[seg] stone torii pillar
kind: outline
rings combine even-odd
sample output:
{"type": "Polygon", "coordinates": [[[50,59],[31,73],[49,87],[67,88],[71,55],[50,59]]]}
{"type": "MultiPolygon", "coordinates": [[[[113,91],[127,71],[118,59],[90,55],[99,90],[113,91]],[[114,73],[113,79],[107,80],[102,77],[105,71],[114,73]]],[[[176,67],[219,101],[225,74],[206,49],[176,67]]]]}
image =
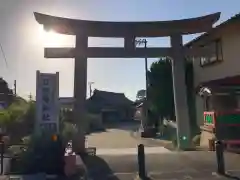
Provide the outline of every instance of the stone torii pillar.
{"type": "Polygon", "coordinates": [[[191,143],[191,139],[189,139],[190,135],[190,121],[188,113],[187,94],[185,83],[185,57],[183,49],[182,35],[180,34],[176,34],[171,36],[172,56],[172,71],[173,83],[174,99],[175,111],[177,127],[177,134],[178,148],[180,149],[184,149],[189,148],[189,144],[191,143]]]}
{"type": "Polygon", "coordinates": [[[86,109],[85,104],[86,100],[87,88],[87,56],[85,56],[83,52],[87,51],[88,45],[88,36],[83,33],[76,35],[76,50],[79,51],[79,56],[75,57],[74,64],[75,62],[74,69],[74,109],[73,113],[74,121],[76,124],[78,129],[78,133],[77,136],[73,137],[73,148],[82,151],[84,151],[85,147],[85,142],[86,120],[86,109]]]}

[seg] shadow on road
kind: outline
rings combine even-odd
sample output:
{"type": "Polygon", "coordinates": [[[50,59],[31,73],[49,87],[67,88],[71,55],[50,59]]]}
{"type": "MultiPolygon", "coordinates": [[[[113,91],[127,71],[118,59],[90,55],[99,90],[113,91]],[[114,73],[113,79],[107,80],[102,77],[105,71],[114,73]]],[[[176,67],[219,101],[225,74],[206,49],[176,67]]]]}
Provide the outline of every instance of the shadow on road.
{"type": "Polygon", "coordinates": [[[222,176],[225,177],[229,179],[238,180],[240,180],[240,178],[239,177],[228,174],[222,176]]]}
{"type": "Polygon", "coordinates": [[[84,161],[87,167],[88,171],[88,173],[91,179],[96,180],[119,180],[119,178],[114,175],[113,172],[105,160],[97,156],[86,156],[88,157],[84,157],[84,161]]]}

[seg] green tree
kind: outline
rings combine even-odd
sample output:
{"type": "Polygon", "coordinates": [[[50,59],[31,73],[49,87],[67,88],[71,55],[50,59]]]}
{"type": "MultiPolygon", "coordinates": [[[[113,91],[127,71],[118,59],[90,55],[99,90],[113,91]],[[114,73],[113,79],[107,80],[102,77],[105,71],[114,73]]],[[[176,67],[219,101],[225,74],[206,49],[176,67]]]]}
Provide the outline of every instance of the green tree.
{"type": "Polygon", "coordinates": [[[141,100],[145,98],[146,96],[146,90],[144,89],[142,89],[138,91],[136,96],[136,100],[141,100]]]}
{"type": "Polygon", "coordinates": [[[148,74],[149,80],[149,92],[150,110],[155,114],[162,118],[164,117],[169,118],[174,118],[174,100],[173,91],[172,72],[171,61],[168,59],[160,59],[159,61],[155,62],[151,65],[150,70],[148,74]]]}
{"type": "Polygon", "coordinates": [[[26,136],[33,132],[34,127],[35,111],[35,103],[31,101],[29,102],[28,102],[20,97],[15,97],[13,103],[7,108],[0,111],[0,125],[1,129],[11,137],[11,141],[14,142],[18,141],[24,136],[26,136]]]}
{"type": "Polygon", "coordinates": [[[73,123],[73,111],[69,109],[61,109],[60,112],[60,121],[73,123]]]}
{"type": "MultiPolygon", "coordinates": [[[[150,110],[151,110],[160,117],[163,118],[165,117],[170,119],[175,120],[174,98],[173,91],[173,82],[172,73],[171,60],[167,58],[163,58],[165,59],[161,59],[158,61],[153,63],[150,69],[148,77],[149,77],[149,92],[150,110]]],[[[190,124],[193,129],[195,129],[197,125],[196,124],[196,116],[195,99],[194,84],[194,80],[193,65],[191,61],[186,60],[185,69],[185,80],[187,97],[187,101],[189,109],[190,124]]]]}
{"type": "Polygon", "coordinates": [[[0,101],[4,103],[4,104],[8,106],[9,105],[11,104],[14,98],[14,96],[12,90],[8,87],[8,83],[2,78],[0,78],[0,101]]]}
{"type": "Polygon", "coordinates": [[[10,120],[10,113],[6,110],[1,110],[0,113],[0,126],[2,131],[6,131],[7,125],[9,124],[10,120]]]}

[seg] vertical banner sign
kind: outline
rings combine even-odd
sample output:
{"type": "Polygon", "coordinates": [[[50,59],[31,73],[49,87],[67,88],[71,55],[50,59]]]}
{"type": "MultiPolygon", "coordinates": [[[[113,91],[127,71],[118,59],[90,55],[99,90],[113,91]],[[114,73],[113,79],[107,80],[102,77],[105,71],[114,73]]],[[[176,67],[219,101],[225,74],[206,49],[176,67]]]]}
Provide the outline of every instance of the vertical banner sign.
{"type": "Polygon", "coordinates": [[[37,108],[35,132],[41,132],[46,131],[52,133],[58,133],[59,131],[59,100],[58,102],[59,94],[59,75],[58,71],[56,74],[41,73],[37,70],[37,79],[36,100],[36,104],[37,108]]]}

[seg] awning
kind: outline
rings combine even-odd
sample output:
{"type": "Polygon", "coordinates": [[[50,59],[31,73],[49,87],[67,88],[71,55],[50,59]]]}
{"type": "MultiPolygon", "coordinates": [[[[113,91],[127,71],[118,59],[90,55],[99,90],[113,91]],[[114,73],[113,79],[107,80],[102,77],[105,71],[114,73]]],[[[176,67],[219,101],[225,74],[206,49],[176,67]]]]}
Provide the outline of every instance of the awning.
{"type": "Polygon", "coordinates": [[[227,86],[240,85],[240,75],[236,75],[238,76],[226,77],[221,79],[213,80],[207,82],[201,83],[201,85],[206,86],[227,86]]]}
{"type": "Polygon", "coordinates": [[[214,80],[202,83],[196,88],[196,93],[200,95],[200,96],[205,95],[222,94],[229,94],[233,93],[236,94],[240,94],[240,76],[236,76],[232,77],[227,77],[222,79],[214,80]]]}

